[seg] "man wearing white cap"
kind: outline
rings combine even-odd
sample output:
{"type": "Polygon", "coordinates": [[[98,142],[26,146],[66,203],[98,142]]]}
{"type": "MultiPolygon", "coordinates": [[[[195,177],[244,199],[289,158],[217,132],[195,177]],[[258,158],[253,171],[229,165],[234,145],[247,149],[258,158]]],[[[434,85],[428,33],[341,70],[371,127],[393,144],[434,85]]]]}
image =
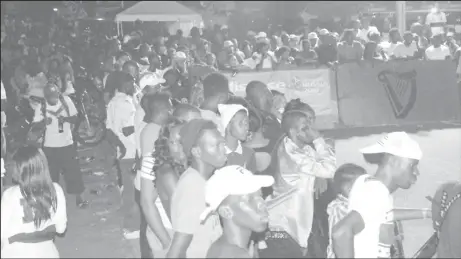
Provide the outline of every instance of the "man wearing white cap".
{"type": "Polygon", "coordinates": [[[394,228],[393,221],[403,217],[401,212],[394,210],[392,194],[399,188],[408,189],[416,182],[419,172],[417,167],[422,154],[419,144],[408,136],[405,132],[394,132],[386,135],[375,144],[360,150],[364,155],[374,154],[382,156],[376,173],[373,177],[369,175],[360,176],[355,182],[349,195],[349,207],[350,213],[334,227],[332,232],[334,252],[338,258],[367,258],[390,257],[391,246],[394,242],[394,228]]]}
{"type": "Polygon", "coordinates": [[[254,248],[250,241],[252,232],[262,232],[267,229],[269,218],[268,210],[262,197],[260,189],[263,187],[270,187],[274,182],[273,176],[255,175],[242,167],[238,166],[227,166],[216,171],[212,177],[207,181],[205,189],[205,196],[207,207],[201,216],[201,220],[205,220],[209,215],[215,212],[220,215],[223,228],[223,233],[221,237],[212,244],[207,253],[207,258],[253,258],[254,248]]]}

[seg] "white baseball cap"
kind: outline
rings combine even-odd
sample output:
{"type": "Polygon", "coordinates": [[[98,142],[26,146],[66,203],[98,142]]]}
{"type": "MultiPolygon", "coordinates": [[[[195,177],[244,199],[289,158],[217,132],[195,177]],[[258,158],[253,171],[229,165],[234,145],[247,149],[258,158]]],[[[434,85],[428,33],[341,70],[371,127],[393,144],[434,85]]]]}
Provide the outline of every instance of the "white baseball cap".
{"type": "Polygon", "coordinates": [[[246,112],[248,116],[248,110],[243,106],[239,104],[219,104],[218,106],[218,110],[221,116],[220,115],[222,125],[224,130],[225,130],[232,119],[235,115],[235,114],[241,110],[247,111],[246,112]]]}
{"type": "Polygon", "coordinates": [[[361,153],[366,154],[372,154],[385,153],[390,154],[401,157],[406,158],[421,160],[422,156],[422,151],[419,145],[415,140],[411,139],[407,133],[403,132],[393,132],[386,135],[375,144],[364,148],[360,150],[361,153]]]}
{"type": "Polygon", "coordinates": [[[143,75],[140,80],[139,85],[141,89],[141,90],[145,88],[143,87],[150,86],[155,86],[159,84],[165,83],[165,79],[156,75],[157,74],[151,73],[147,73],[143,75]]]}
{"type": "Polygon", "coordinates": [[[205,199],[207,206],[204,211],[200,216],[200,220],[201,222],[205,221],[208,216],[215,211],[226,198],[231,195],[242,195],[254,193],[264,187],[268,187],[274,185],[274,177],[267,175],[255,175],[243,167],[235,165],[227,166],[220,169],[216,170],[212,177],[207,182],[205,188],[205,199]]]}

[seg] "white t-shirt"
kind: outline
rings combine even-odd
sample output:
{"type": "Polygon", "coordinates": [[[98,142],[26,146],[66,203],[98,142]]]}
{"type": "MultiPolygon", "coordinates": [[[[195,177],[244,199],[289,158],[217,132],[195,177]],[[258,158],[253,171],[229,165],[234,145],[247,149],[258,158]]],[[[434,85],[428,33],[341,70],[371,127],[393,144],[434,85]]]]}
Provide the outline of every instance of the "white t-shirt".
{"type": "Polygon", "coordinates": [[[126,136],[123,134],[122,129],[126,127],[134,126],[134,120],[136,111],[134,98],[123,93],[117,92],[113,98],[112,98],[107,107],[107,114],[106,125],[107,129],[111,129],[119,138],[121,142],[122,142],[126,149],[125,159],[131,159],[135,158],[136,147],[135,134],[133,134],[126,136]]]}
{"type": "MultiPolygon", "coordinates": [[[[43,222],[38,229],[35,227],[33,219],[30,215],[33,215],[31,208],[27,205],[21,192],[19,186],[13,186],[4,191],[1,202],[1,240],[5,242],[9,238],[17,234],[24,233],[32,233],[46,229],[50,226],[55,225],[56,233],[64,233],[67,225],[66,202],[63,190],[59,184],[53,183],[56,191],[57,205],[56,212],[51,211],[51,218],[43,222]]],[[[16,242],[11,244],[5,243],[2,249],[2,258],[20,257],[25,258],[59,258],[59,254],[52,240],[36,243],[24,243],[16,242]]]]}
{"type": "Polygon", "coordinates": [[[385,53],[389,56],[392,56],[397,45],[401,43],[401,42],[394,43],[388,42],[381,42],[380,45],[385,53]]]}
{"type": "Polygon", "coordinates": [[[436,48],[432,45],[426,49],[425,53],[428,60],[445,60],[447,56],[451,56],[450,51],[448,47],[444,45],[439,46],[441,47],[436,48]]]}
{"type": "Polygon", "coordinates": [[[358,31],[357,37],[367,42],[369,41],[368,36],[368,35],[370,32],[374,32],[379,33],[379,30],[374,26],[369,26],[368,29],[363,28],[358,31]]]}
{"type": "Polygon", "coordinates": [[[413,57],[414,55],[418,50],[416,44],[416,42],[412,42],[409,46],[407,46],[402,42],[403,43],[398,43],[393,52],[393,55],[398,58],[413,57]]]}
{"type": "Polygon", "coordinates": [[[354,250],[355,258],[374,258],[390,256],[390,248],[386,251],[379,247],[381,226],[392,220],[391,212],[393,208],[393,199],[385,185],[381,182],[368,175],[361,175],[355,182],[351,190],[349,197],[349,211],[355,211],[360,214],[364,222],[364,229],[354,237],[354,250]]]}
{"type": "MultiPolygon", "coordinates": [[[[69,117],[77,115],[78,112],[72,100],[67,96],[63,96],[63,100],[65,101],[67,105],[69,110],[69,114],[67,114],[66,110],[60,100],[57,101],[59,102],[55,105],[46,104],[47,118],[51,118],[51,124],[47,125],[45,134],[44,143],[44,147],[65,147],[73,144],[72,129],[70,123],[66,122],[63,125],[63,132],[59,133],[59,124],[57,116],[54,115],[60,110],[58,116],[69,117]]],[[[41,109],[42,109],[39,103],[35,108],[34,122],[38,122],[43,120],[43,115],[41,109]]]]}
{"type": "Polygon", "coordinates": [[[447,22],[446,16],[444,12],[440,12],[436,13],[430,12],[426,17],[426,25],[431,26],[431,30],[432,34],[433,35],[445,32],[443,26],[436,26],[432,27],[431,24],[436,23],[441,23],[446,24],[447,22]]]}

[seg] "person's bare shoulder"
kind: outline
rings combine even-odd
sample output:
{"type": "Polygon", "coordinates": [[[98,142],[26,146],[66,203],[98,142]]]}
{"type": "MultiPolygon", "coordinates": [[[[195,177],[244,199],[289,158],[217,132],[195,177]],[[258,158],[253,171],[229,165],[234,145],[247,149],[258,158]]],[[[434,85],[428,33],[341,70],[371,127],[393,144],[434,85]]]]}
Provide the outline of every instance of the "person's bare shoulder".
{"type": "Polygon", "coordinates": [[[233,245],[223,244],[219,243],[219,241],[213,244],[210,248],[207,254],[207,258],[252,258],[247,251],[239,247],[233,245]]]}

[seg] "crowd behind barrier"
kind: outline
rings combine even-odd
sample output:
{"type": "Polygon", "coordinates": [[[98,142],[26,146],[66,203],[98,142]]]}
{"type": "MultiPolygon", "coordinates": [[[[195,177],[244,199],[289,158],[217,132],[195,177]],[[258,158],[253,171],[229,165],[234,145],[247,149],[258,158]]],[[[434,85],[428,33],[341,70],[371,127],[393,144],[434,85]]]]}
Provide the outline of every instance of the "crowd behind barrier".
{"type": "Polygon", "coordinates": [[[244,96],[246,85],[251,81],[255,80],[263,82],[268,85],[269,89],[283,92],[289,100],[299,98],[304,102],[309,103],[316,112],[317,116],[318,127],[322,129],[330,129],[340,127],[367,127],[387,125],[402,125],[441,122],[461,122],[461,107],[460,88],[457,82],[455,64],[451,61],[431,61],[409,60],[405,61],[376,62],[364,61],[357,63],[347,63],[339,65],[333,69],[324,67],[312,69],[299,68],[275,71],[268,70],[233,73],[226,73],[230,83],[230,89],[235,95],[244,96]]]}

